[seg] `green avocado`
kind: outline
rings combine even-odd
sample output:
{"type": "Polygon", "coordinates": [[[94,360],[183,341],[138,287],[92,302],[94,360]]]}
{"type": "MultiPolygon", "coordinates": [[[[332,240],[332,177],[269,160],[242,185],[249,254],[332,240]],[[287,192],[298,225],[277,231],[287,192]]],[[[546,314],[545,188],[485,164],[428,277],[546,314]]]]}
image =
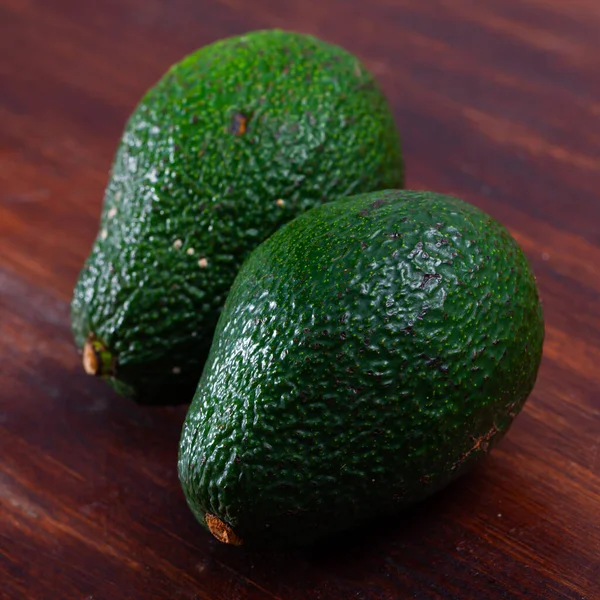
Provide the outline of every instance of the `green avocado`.
{"type": "Polygon", "coordinates": [[[242,267],[230,291],[199,386],[186,418],[180,442],[178,471],[188,503],[196,518],[221,541],[237,544],[303,544],[396,511],[434,493],[469,469],[498,442],[522,407],[534,385],[542,353],[544,322],[534,275],[521,249],[504,227],[482,211],[458,199],[436,193],[392,190],[360,195],[317,207],[290,222],[257,248],[242,267]]]}
{"type": "Polygon", "coordinates": [[[72,326],[87,372],[105,377],[118,391],[143,403],[188,403],[196,387],[225,298],[239,268],[248,253],[284,223],[312,207],[350,194],[403,185],[403,166],[399,138],[389,106],[373,76],[356,57],[342,49],[306,35],[270,29],[223,40],[200,49],[177,64],[143,97],[127,124],[115,158],[106,192],[98,236],[76,285],[72,305],[72,326]]]}

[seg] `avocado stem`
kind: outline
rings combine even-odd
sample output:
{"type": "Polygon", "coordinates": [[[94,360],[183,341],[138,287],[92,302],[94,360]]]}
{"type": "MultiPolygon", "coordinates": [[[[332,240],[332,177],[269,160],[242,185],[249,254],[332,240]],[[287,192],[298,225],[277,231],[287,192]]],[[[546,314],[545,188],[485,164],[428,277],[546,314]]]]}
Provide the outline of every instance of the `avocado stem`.
{"type": "Polygon", "coordinates": [[[86,341],[83,350],[83,366],[86,373],[95,376],[110,376],[114,375],[114,368],[115,360],[110,352],[102,342],[95,338],[92,332],[86,341]]]}
{"type": "Polygon", "coordinates": [[[214,515],[206,512],[204,519],[209,530],[217,540],[224,543],[237,546],[243,545],[243,539],[238,536],[229,525],[214,515]]]}

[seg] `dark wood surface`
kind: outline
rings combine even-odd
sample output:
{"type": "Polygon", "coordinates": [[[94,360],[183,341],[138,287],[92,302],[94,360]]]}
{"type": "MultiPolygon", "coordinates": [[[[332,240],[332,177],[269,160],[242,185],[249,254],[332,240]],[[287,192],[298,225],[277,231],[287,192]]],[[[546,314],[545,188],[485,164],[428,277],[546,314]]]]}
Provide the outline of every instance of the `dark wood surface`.
{"type": "Polygon", "coordinates": [[[0,597],[11,599],[379,599],[600,599],[600,34],[600,4],[595,0],[252,0],[0,0],[0,597]],[[545,355],[536,389],[507,437],[480,468],[428,502],[388,522],[379,522],[312,549],[259,553],[223,546],[204,533],[188,511],[176,475],[177,445],[185,408],[141,408],[114,395],[102,382],[84,375],[69,332],[68,307],[73,283],[94,237],[107,174],[124,122],[145,89],[185,53],[221,37],[263,27],[283,27],[316,34],[356,52],[377,75],[390,98],[404,139],[409,187],[455,193],[485,209],[507,225],[524,248],[538,276],[547,324],[545,355]]]}

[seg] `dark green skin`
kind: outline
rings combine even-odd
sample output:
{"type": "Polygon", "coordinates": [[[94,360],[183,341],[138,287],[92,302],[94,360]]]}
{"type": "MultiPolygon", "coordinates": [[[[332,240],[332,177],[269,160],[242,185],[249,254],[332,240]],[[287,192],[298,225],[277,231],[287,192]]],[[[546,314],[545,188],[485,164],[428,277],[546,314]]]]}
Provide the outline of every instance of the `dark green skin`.
{"type": "Polygon", "coordinates": [[[179,475],[190,508],[203,525],[206,513],[217,516],[248,544],[301,544],[401,509],[441,489],[476,463],[502,437],[532,390],[542,355],[544,324],[534,276],[521,249],[504,227],[480,210],[455,198],[427,192],[385,191],[350,198],[315,208],[282,228],[250,255],[232,286],[199,387],[187,415],[180,442],[179,475]]]}
{"type": "Polygon", "coordinates": [[[72,309],[72,324],[77,343],[81,348],[90,335],[112,355],[110,382],[122,393],[145,403],[188,403],[196,387],[226,295],[239,268],[248,253],[284,223],[313,206],[353,193],[403,186],[403,165],[398,135],[390,109],[376,81],[357,58],[342,49],[306,35],[270,30],[227,39],[202,48],[173,67],[145,96],[129,120],[117,153],[106,192],[99,234],[75,288],[72,309]]]}

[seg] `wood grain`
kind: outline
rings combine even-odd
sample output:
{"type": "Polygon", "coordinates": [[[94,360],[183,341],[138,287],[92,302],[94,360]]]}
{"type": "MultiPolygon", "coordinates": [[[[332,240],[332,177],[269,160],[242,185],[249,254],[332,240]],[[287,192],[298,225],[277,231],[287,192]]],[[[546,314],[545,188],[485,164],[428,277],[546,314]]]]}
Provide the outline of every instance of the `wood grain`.
{"type": "Polygon", "coordinates": [[[370,0],[254,0],[103,0],[100,4],[75,0],[0,0],[0,477],[0,599],[346,599],[600,599],[600,196],[600,5],[594,0],[370,0]],[[403,135],[410,187],[454,193],[483,208],[506,224],[524,248],[537,273],[547,324],[545,355],[536,389],[507,437],[479,469],[434,498],[389,522],[379,522],[309,549],[272,553],[224,547],[203,532],[188,511],[176,477],[177,444],[185,407],[144,409],[115,396],[106,386],[83,373],[71,339],[67,310],[74,281],[93,240],[110,162],[126,118],[147,87],[184,54],[217,38],[263,27],[282,27],[316,34],[359,54],[377,75],[391,101],[403,135]]]}

